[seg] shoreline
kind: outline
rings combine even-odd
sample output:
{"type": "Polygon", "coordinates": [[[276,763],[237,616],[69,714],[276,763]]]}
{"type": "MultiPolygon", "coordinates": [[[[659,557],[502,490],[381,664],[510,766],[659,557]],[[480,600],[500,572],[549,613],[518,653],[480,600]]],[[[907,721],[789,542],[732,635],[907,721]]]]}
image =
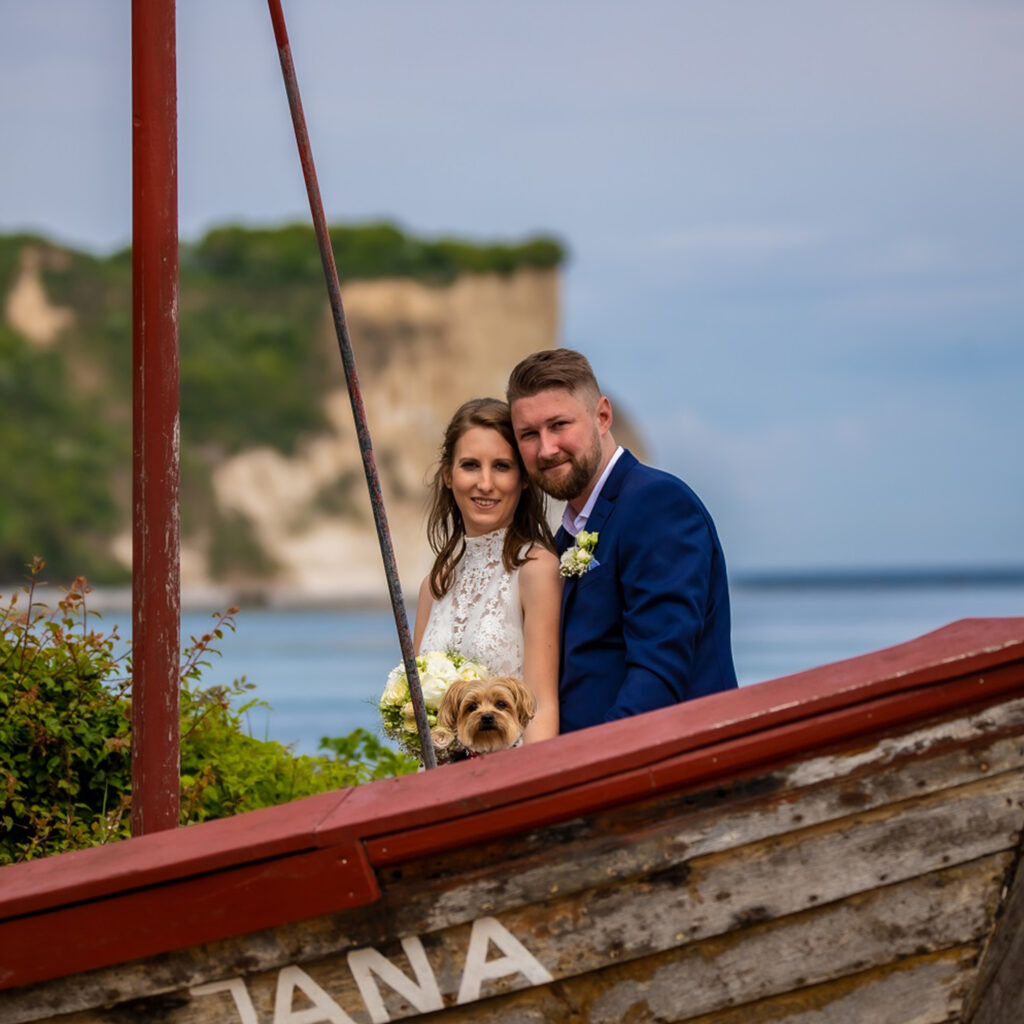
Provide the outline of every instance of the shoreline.
{"type": "MultiPolygon", "coordinates": [[[[780,591],[951,589],[969,587],[1024,588],[1024,566],[1003,567],[938,567],[895,569],[857,569],[759,570],[735,571],[730,576],[730,589],[735,592],[780,591]]],[[[182,613],[222,612],[234,606],[249,610],[264,609],[276,611],[385,611],[391,608],[390,597],[383,583],[380,587],[321,591],[275,585],[227,585],[185,586],[181,588],[180,607],[182,613]]],[[[86,601],[89,611],[129,614],[132,608],[132,589],[130,585],[90,587],[86,601]]],[[[54,607],[69,587],[63,582],[43,581],[36,584],[34,604],[54,607]]],[[[26,582],[0,583],[0,601],[6,604],[17,591],[25,592],[26,582]]],[[[404,602],[408,608],[415,608],[414,592],[402,586],[404,602]]]]}
{"type": "MultiPolygon", "coordinates": [[[[248,610],[301,611],[331,610],[348,611],[386,611],[392,607],[387,592],[352,591],[317,593],[296,589],[218,586],[181,588],[180,609],[183,614],[226,611],[230,606],[248,610]]],[[[89,612],[129,614],[132,609],[132,588],[128,586],[119,587],[91,586],[86,595],[86,605],[89,612]]],[[[47,582],[36,584],[34,605],[53,608],[68,590],[67,585],[47,582]]],[[[14,592],[23,590],[24,584],[0,584],[0,598],[6,603],[14,592]]],[[[403,593],[407,607],[409,597],[403,593]]]]}

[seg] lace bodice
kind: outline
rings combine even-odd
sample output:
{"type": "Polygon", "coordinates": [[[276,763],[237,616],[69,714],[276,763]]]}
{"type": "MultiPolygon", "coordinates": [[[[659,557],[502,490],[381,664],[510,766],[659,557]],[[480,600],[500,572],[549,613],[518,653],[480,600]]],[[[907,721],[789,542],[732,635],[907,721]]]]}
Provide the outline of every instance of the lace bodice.
{"type": "Polygon", "coordinates": [[[501,559],[506,530],[502,529],[478,537],[465,539],[466,549],[456,568],[452,587],[441,599],[434,600],[420,647],[422,652],[452,649],[486,666],[493,675],[523,676],[523,618],[519,594],[519,570],[506,571],[501,559]]]}

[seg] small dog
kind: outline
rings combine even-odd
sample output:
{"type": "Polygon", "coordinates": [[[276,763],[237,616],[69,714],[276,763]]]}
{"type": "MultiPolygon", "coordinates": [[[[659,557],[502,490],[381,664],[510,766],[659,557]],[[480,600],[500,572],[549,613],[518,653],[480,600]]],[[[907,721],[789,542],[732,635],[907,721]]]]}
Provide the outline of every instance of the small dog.
{"type": "Polygon", "coordinates": [[[456,680],[445,693],[438,714],[438,728],[431,733],[438,753],[445,751],[449,760],[461,759],[458,748],[466,752],[461,757],[470,757],[518,746],[522,741],[523,732],[535,714],[536,702],[533,694],[523,681],[513,677],[497,677],[483,680],[456,680]]]}

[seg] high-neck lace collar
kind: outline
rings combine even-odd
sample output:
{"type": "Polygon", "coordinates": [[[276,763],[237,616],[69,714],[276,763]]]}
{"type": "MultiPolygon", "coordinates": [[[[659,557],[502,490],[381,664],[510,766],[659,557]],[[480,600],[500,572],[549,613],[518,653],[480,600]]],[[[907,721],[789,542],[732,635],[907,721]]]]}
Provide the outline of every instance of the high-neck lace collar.
{"type": "Polygon", "coordinates": [[[465,559],[475,561],[482,558],[492,562],[496,556],[500,557],[504,544],[505,537],[507,533],[507,526],[476,537],[463,537],[466,546],[465,559]]]}

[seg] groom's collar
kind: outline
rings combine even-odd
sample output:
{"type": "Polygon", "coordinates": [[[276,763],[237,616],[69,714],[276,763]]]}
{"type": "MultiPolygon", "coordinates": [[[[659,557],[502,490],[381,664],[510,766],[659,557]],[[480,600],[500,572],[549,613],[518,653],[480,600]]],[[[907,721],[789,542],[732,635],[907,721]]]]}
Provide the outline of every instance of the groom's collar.
{"type": "Polygon", "coordinates": [[[567,503],[563,512],[562,525],[566,532],[574,537],[585,528],[601,493],[612,472],[613,468],[626,451],[620,444],[616,449],[584,506],[578,515],[573,513],[571,506],[567,503]]]}

